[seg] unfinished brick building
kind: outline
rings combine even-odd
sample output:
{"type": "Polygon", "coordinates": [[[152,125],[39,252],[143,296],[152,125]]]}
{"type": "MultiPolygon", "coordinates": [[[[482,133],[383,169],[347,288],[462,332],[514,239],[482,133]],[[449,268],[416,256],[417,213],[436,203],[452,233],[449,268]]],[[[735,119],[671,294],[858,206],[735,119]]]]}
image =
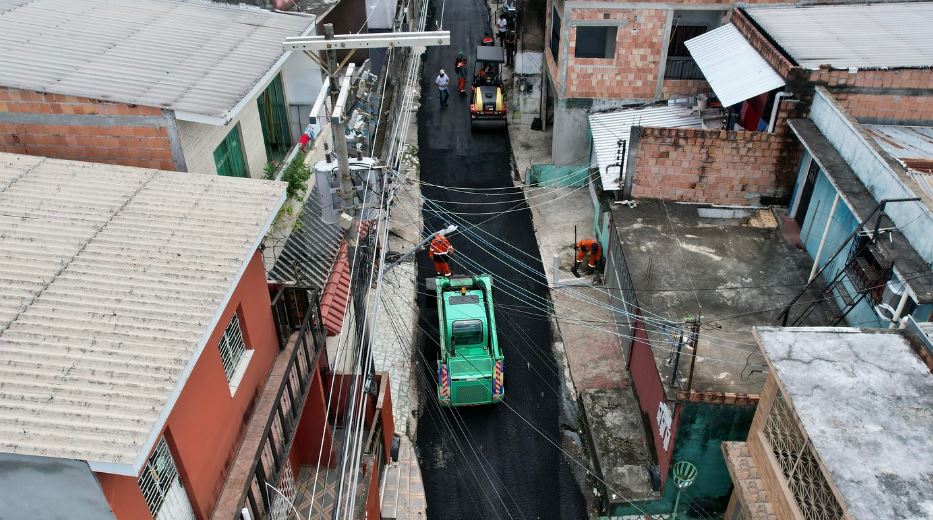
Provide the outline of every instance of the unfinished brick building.
{"type": "Polygon", "coordinates": [[[830,5],[806,7],[751,7],[732,11],[729,24],[683,42],[709,85],[709,95],[684,99],[682,104],[645,105],[619,110],[589,115],[593,151],[599,165],[604,190],[613,190],[623,197],[640,197],[728,205],[757,205],[784,201],[789,196],[800,158],[800,145],[788,129],[786,119],[806,117],[816,86],[825,86],[853,116],[868,122],[923,125],[933,119],[933,97],[928,86],[933,85],[933,52],[916,52],[927,44],[918,38],[933,19],[933,4],[921,2],[865,5],[830,5]],[[870,42],[848,29],[853,26],[878,25],[875,41],[885,41],[897,48],[873,53],[870,42]]]}

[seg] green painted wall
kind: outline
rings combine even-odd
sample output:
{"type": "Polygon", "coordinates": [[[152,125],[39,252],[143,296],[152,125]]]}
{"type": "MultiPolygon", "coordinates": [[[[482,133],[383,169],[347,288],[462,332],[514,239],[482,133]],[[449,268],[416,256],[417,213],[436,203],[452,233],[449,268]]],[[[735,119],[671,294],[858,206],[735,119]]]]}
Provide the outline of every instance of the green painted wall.
{"type": "Polygon", "coordinates": [[[550,164],[535,164],[530,167],[525,180],[526,186],[547,186],[570,187],[580,187],[584,185],[588,177],[588,165],[577,165],[561,166],[550,164]]]}
{"type": "MultiPolygon", "coordinates": [[[[727,507],[732,488],[731,480],[723,458],[720,446],[722,441],[746,441],[755,410],[753,406],[716,405],[701,403],[685,403],[682,410],[675,443],[674,461],[687,460],[698,467],[698,476],[696,482],[682,494],[679,518],[697,520],[721,517],[727,507]]],[[[672,479],[668,479],[663,497],[658,501],[636,503],[642,512],[657,514],[671,513],[676,495],[676,490],[672,479]]],[[[616,508],[611,513],[615,516],[639,514],[639,509],[631,505],[616,508]]]]}

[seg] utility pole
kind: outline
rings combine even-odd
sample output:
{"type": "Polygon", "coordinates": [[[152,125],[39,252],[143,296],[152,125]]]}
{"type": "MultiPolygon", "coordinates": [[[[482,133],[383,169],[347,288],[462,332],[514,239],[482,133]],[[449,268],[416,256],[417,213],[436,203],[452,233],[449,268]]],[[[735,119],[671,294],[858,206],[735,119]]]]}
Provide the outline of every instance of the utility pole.
{"type": "Polygon", "coordinates": [[[690,330],[688,340],[692,349],[692,355],[686,391],[689,399],[690,392],[692,391],[692,384],[698,349],[698,342],[701,316],[692,319],[690,323],[690,330]]]}
{"type": "MultiPolygon", "coordinates": [[[[325,51],[326,69],[329,79],[329,89],[333,113],[332,117],[334,145],[340,176],[340,195],[344,212],[352,215],[354,211],[354,203],[355,197],[354,186],[349,167],[345,128],[345,119],[342,114],[337,112],[338,98],[342,95],[346,96],[341,90],[338,74],[339,70],[335,50],[332,48],[325,51]]],[[[325,40],[334,40],[335,36],[332,23],[324,24],[325,40]]]]}
{"type": "Polygon", "coordinates": [[[349,165],[345,129],[346,116],[344,110],[349,92],[351,78],[344,77],[341,85],[340,71],[356,49],[375,48],[411,47],[422,52],[426,47],[450,45],[450,31],[403,32],[372,34],[349,34],[335,35],[332,24],[324,24],[324,36],[308,36],[288,37],[282,44],[285,51],[303,51],[323,68],[327,74],[332,108],[331,119],[334,138],[334,145],[340,177],[340,194],[344,212],[353,217],[357,217],[355,205],[355,188],[349,165]],[[346,50],[351,52],[342,62],[337,63],[336,50],[346,50]],[[323,57],[314,53],[323,53],[323,57]]]}

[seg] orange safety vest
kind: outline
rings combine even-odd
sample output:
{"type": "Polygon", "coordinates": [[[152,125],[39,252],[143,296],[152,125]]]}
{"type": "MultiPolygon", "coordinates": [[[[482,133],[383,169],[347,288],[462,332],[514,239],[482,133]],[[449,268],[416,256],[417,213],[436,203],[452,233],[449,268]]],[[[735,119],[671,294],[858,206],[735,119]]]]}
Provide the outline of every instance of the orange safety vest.
{"type": "Polygon", "coordinates": [[[599,251],[600,247],[599,242],[595,239],[582,239],[577,242],[576,247],[577,251],[588,252],[595,252],[599,251]]]}
{"type": "Polygon", "coordinates": [[[437,235],[431,240],[429,254],[432,258],[436,255],[447,255],[453,252],[453,248],[448,240],[442,235],[437,235]]]}

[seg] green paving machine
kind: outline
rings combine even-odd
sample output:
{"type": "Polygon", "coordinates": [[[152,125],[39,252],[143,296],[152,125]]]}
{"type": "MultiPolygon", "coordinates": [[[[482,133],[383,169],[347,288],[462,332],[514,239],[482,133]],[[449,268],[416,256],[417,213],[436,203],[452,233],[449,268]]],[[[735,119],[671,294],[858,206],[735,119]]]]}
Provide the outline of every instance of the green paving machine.
{"type": "Polygon", "coordinates": [[[438,382],[437,395],[440,403],[445,406],[483,405],[500,402],[504,396],[504,360],[497,341],[492,292],[492,279],[487,273],[473,276],[437,277],[435,280],[439,321],[440,349],[438,363],[438,382]]]}

